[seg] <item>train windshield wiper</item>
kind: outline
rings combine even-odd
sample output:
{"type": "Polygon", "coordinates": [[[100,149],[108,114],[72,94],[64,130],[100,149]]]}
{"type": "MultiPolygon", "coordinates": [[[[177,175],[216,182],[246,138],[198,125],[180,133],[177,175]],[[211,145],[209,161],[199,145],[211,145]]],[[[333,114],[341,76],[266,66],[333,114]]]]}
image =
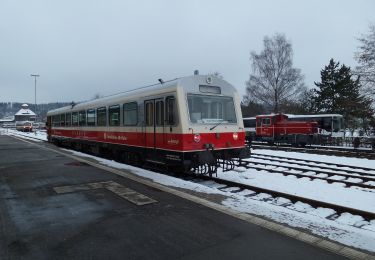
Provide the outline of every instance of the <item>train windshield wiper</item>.
{"type": "Polygon", "coordinates": [[[211,130],[215,129],[217,126],[225,122],[229,122],[227,121],[221,120],[223,121],[221,121],[209,129],[211,130]]]}

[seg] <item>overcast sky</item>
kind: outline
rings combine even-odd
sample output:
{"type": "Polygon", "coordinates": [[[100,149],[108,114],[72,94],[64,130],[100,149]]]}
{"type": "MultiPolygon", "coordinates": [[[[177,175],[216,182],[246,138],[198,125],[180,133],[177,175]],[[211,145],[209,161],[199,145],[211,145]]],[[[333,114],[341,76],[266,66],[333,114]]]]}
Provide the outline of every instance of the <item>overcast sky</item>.
{"type": "Polygon", "coordinates": [[[61,1],[41,0],[0,0],[0,102],[13,101],[34,103],[34,82],[30,74],[40,74],[37,83],[37,102],[52,102],[77,101],[90,99],[97,94],[107,95],[154,83],[160,78],[166,80],[189,75],[197,68],[201,75],[218,71],[243,95],[251,68],[249,58],[251,51],[261,52],[263,45],[263,37],[283,33],[291,41],[294,52],[294,66],[301,69],[308,87],[314,86],[313,81],[320,81],[320,71],[329,61],[331,57],[340,62],[352,67],[356,66],[353,56],[358,46],[357,38],[368,31],[368,25],[375,22],[375,0],[312,0],[308,1],[294,0],[225,1],[215,0],[136,0],[132,1],[118,0],[65,0],[61,1]]]}

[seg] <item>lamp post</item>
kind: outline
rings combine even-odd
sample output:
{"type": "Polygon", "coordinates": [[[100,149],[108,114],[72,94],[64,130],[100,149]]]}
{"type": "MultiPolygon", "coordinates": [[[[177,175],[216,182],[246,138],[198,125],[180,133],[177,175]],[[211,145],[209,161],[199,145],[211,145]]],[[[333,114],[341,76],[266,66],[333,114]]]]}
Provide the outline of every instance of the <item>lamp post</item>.
{"type": "MultiPolygon", "coordinates": [[[[35,102],[34,106],[35,104],[35,122],[34,120],[35,124],[37,119],[37,114],[36,101],[36,78],[40,76],[41,75],[35,74],[31,74],[32,77],[34,77],[34,82],[35,94],[34,98],[35,98],[34,100],[35,102]]],[[[36,136],[36,129],[34,132],[36,136]]]]}

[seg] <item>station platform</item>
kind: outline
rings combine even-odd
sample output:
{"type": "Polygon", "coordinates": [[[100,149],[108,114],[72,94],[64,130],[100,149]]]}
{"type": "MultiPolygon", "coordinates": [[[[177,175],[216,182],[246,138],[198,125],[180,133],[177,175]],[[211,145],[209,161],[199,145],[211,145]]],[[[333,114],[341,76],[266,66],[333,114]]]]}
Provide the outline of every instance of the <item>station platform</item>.
{"type": "Polygon", "coordinates": [[[343,259],[344,257],[281,234],[175,195],[91,165],[80,162],[71,157],[52,151],[60,149],[48,144],[34,144],[0,134],[0,259],[305,259],[343,259]]]}

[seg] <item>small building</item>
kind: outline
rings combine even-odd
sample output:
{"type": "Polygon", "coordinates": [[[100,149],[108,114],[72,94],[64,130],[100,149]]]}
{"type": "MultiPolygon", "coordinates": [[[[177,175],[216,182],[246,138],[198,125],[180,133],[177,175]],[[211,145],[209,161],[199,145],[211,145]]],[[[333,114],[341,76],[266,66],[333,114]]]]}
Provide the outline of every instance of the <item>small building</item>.
{"type": "Polygon", "coordinates": [[[28,105],[27,104],[23,104],[21,107],[21,109],[16,113],[14,117],[16,122],[21,121],[28,121],[35,122],[36,120],[36,114],[32,111],[30,110],[28,105]]]}

